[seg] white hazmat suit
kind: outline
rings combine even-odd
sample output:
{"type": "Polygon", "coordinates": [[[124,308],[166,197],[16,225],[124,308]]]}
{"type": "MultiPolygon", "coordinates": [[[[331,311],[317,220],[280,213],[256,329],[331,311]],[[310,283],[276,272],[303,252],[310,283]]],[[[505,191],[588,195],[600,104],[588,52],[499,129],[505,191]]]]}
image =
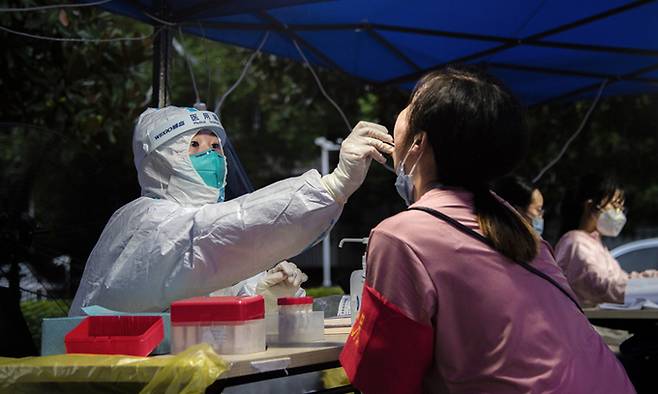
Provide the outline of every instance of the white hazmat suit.
{"type": "Polygon", "coordinates": [[[341,213],[344,202],[363,182],[372,158],[383,161],[380,151],[389,153],[392,139],[383,126],[360,122],[342,145],[338,167],[333,173],[321,178],[317,171],[311,170],[300,176],[280,181],[256,191],[226,202],[218,202],[220,190],[206,185],[194,168],[188,156],[190,141],[197,131],[205,129],[218,133],[222,126],[217,116],[212,112],[173,107],[148,109],[140,116],[134,132],[133,150],[142,196],[117,210],[110,219],[90,255],[69,315],[82,315],[82,307],[94,305],[125,312],[160,312],[166,310],[173,301],[195,296],[206,295],[217,289],[229,287],[303,251],[317,242],[331,229],[341,213]]]}

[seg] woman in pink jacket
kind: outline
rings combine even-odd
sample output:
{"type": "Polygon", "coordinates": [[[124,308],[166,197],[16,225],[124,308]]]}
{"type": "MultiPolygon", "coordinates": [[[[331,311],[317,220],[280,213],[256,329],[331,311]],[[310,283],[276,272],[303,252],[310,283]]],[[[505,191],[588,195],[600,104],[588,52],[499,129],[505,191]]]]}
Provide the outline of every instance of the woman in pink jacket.
{"type": "Polygon", "coordinates": [[[362,305],[340,359],[351,382],[365,393],[629,393],[635,392],[622,367],[581,312],[573,294],[547,246],[515,210],[495,197],[488,189],[489,182],[513,169],[522,157],[528,140],[520,105],[500,83],[484,73],[466,67],[451,67],[426,75],[415,88],[408,106],[399,114],[394,130],[395,148],[393,157],[397,172],[396,189],[411,208],[384,221],[372,231],[368,248],[366,276],[362,305]]]}
{"type": "Polygon", "coordinates": [[[577,193],[565,196],[562,206],[562,221],[563,235],[556,246],[556,259],[565,274],[570,285],[583,305],[592,306],[606,302],[623,303],[626,285],[629,279],[640,277],[658,277],[658,270],[648,270],[640,273],[624,271],[601,241],[601,236],[617,237],[626,222],[623,188],[611,179],[600,175],[590,174],[579,180],[577,193]]]}

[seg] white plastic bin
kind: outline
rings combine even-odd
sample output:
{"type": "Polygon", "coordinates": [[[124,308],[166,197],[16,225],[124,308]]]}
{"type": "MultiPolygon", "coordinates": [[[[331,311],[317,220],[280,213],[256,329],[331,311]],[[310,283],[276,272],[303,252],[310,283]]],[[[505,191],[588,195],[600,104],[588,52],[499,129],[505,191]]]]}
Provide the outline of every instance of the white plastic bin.
{"type": "Polygon", "coordinates": [[[319,341],[324,340],[324,312],[320,311],[316,312],[312,311],[313,297],[288,297],[278,299],[278,320],[277,335],[273,338],[273,342],[280,344],[295,344],[319,341]]]}
{"type": "Polygon", "coordinates": [[[178,353],[192,345],[204,342],[210,344],[218,354],[240,354],[260,352],[265,351],[266,342],[265,315],[264,301],[262,296],[252,296],[248,297],[198,297],[171,303],[171,341],[172,353],[178,353]]]}

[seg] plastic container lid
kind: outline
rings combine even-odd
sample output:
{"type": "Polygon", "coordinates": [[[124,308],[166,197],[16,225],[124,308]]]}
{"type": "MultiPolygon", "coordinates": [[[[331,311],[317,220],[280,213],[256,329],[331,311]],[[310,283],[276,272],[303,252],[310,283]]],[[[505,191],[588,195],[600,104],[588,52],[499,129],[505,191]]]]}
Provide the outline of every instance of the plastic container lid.
{"type": "Polygon", "coordinates": [[[303,297],[286,297],[278,298],[277,302],[279,306],[280,305],[297,305],[312,304],[313,302],[313,297],[307,296],[303,297]]]}
{"type": "Polygon", "coordinates": [[[164,338],[164,324],[161,316],[91,316],[86,318],[65,336],[66,353],[106,354],[117,354],[139,356],[146,356],[152,352],[164,338]]]}
{"type": "Polygon", "coordinates": [[[260,319],[264,318],[265,313],[264,300],[262,296],[256,295],[257,296],[239,297],[198,297],[177,301],[171,304],[171,323],[201,323],[224,322],[233,322],[260,319]]]}

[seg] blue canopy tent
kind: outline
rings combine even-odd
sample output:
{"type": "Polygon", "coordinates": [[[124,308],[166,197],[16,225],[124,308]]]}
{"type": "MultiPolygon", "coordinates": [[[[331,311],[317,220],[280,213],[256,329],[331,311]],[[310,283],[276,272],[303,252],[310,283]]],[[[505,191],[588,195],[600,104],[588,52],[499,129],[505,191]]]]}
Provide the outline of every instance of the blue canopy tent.
{"type": "MultiPolygon", "coordinates": [[[[597,94],[605,83],[604,95],[658,92],[658,0],[510,0],[498,1],[476,0],[377,0],[337,0],[333,1],[285,0],[192,0],[117,0],[102,5],[108,10],[135,18],[153,25],[157,33],[154,50],[154,105],[161,106],[166,103],[169,50],[173,28],[213,40],[252,49],[262,46],[263,52],[299,61],[305,56],[314,65],[339,71],[368,84],[397,86],[409,90],[424,73],[451,63],[481,63],[501,79],[529,106],[553,101],[586,98],[597,94]]],[[[229,190],[245,190],[251,187],[239,163],[229,173],[229,190]]],[[[323,247],[326,285],[329,277],[329,241],[325,240],[323,247]]]]}
{"type": "MultiPolygon", "coordinates": [[[[491,72],[506,82],[528,106],[558,100],[582,98],[595,94],[602,81],[609,80],[604,95],[658,92],[658,2],[654,0],[593,0],[579,1],[557,0],[516,0],[494,1],[479,0],[441,1],[417,0],[340,0],[336,1],[268,0],[239,1],[233,0],[160,1],[117,0],[104,5],[105,9],[142,20],[161,28],[179,24],[186,32],[218,41],[248,48],[257,48],[266,30],[273,33],[263,47],[263,52],[297,60],[302,60],[292,41],[296,41],[313,64],[340,71],[369,84],[391,84],[410,89],[417,79],[427,71],[455,62],[485,64],[491,72]]],[[[162,52],[162,44],[155,47],[162,52]]]]}

